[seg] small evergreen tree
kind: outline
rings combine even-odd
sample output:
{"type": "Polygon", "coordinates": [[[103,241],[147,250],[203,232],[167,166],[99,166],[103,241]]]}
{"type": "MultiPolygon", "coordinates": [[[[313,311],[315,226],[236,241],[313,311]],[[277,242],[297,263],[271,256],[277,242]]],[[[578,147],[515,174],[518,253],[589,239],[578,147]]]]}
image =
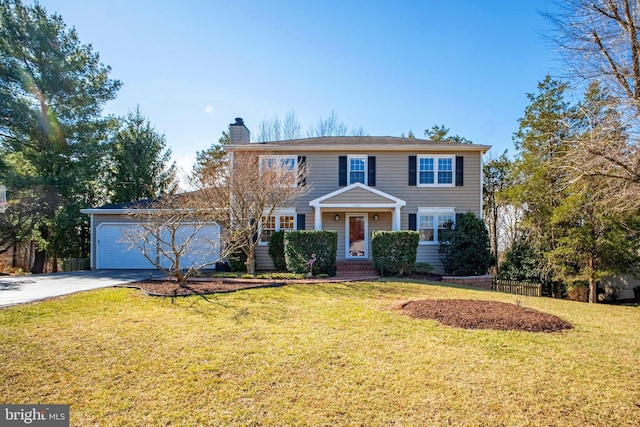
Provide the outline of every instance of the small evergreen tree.
{"type": "Polygon", "coordinates": [[[271,236],[269,240],[268,248],[268,252],[274,263],[275,268],[280,271],[286,271],[286,265],[284,245],[284,231],[275,231],[271,236]]]}
{"type": "Polygon", "coordinates": [[[439,252],[442,256],[445,272],[449,274],[460,275],[485,275],[492,262],[489,236],[484,222],[471,212],[458,216],[455,226],[450,221],[440,236],[439,252]]]}

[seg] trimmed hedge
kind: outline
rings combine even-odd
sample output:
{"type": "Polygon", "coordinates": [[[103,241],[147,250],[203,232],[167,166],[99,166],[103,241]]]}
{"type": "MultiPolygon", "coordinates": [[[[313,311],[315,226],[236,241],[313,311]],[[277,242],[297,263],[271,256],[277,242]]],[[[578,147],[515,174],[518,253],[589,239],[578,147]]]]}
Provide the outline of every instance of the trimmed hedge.
{"type": "Polygon", "coordinates": [[[277,231],[272,234],[269,240],[268,248],[268,252],[273,261],[276,270],[281,271],[286,271],[286,263],[284,251],[284,231],[277,231]]]}
{"type": "Polygon", "coordinates": [[[313,266],[312,275],[327,274],[335,277],[336,267],[337,241],[338,239],[337,232],[331,231],[298,230],[300,231],[287,231],[284,235],[284,249],[287,271],[295,273],[309,273],[308,262],[312,254],[316,254],[316,260],[313,266]]]}
{"type": "Polygon", "coordinates": [[[402,274],[410,272],[413,268],[415,264],[419,239],[419,233],[415,231],[374,231],[372,234],[372,255],[374,268],[383,274],[402,274]]]}

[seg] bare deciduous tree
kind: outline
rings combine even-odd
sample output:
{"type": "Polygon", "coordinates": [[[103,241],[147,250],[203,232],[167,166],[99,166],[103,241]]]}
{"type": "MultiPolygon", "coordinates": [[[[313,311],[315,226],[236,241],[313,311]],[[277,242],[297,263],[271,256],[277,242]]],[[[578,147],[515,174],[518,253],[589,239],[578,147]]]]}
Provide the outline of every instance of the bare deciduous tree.
{"type": "Polygon", "coordinates": [[[560,13],[544,15],[558,31],[554,39],[571,68],[573,75],[588,81],[601,80],[616,95],[631,102],[636,111],[640,111],[640,43],[638,37],[640,26],[640,4],[634,0],[565,0],[561,5],[560,13]]]}
{"type": "Polygon", "coordinates": [[[235,249],[231,243],[221,247],[219,235],[215,225],[209,222],[210,215],[203,211],[198,194],[188,193],[179,195],[165,197],[148,204],[141,204],[129,211],[128,216],[137,226],[125,229],[123,238],[130,248],[139,250],[152,265],[168,275],[176,279],[180,287],[187,287],[187,279],[198,271],[214,265],[225,258],[235,249]]]}
{"type": "Polygon", "coordinates": [[[265,118],[260,122],[257,137],[257,141],[262,142],[267,142],[297,139],[301,137],[301,126],[294,111],[292,110],[286,114],[282,121],[277,113],[270,118],[265,118]]]}
{"type": "Polygon", "coordinates": [[[339,121],[338,117],[333,109],[331,113],[326,119],[321,117],[316,125],[309,128],[306,135],[310,138],[314,137],[333,136],[345,136],[348,132],[348,126],[343,122],[339,121]]]}
{"type": "Polygon", "coordinates": [[[200,206],[209,217],[222,225],[223,229],[222,239],[244,253],[247,259],[246,264],[248,274],[255,275],[255,250],[260,240],[262,218],[273,216],[279,208],[289,207],[294,200],[307,193],[308,188],[305,184],[306,165],[290,157],[274,156],[267,152],[257,153],[235,152],[228,155],[225,159],[202,170],[196,184],[201,188],[197,191],[200,206]]]}
{"type": "Polygon", "coordinates": [[[569,65],[571,74],[580,81],[591,82],[584,97],[591,105],[583,103],[579,109],[584,123],[583,130],[567,158],[575,176],[595,179],[601,190],[610,197],[603,198],[611,208],[636,210],[640,204],[640,2],[633,0],[565,0],[559,14],[544,14],[557,30],[555,40],[569,65]]]}

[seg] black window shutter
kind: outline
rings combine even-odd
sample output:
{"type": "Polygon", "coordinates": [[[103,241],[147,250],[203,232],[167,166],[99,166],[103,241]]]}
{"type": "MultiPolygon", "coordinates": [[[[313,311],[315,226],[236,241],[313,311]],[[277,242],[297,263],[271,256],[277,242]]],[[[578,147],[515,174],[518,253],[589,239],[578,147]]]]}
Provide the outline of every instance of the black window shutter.
{"type": "Polygon", "coordinates": [[[408,185],[411,186],[416,186],[417,182],[417,156],[409,156],[408,159],[408,185]]]}
{"type": "MultiPolygon", "coordinates": [[[[458,223],[465,214],[463,213],[456,213],[455,216],[455,223],[458,223]]],[[[455,224],[454,225],[455,227],[455,224]]]]}
{"type": "MultiPolygon", "coordinates": [[[[252,235],[252,240],[254,243],[259,241],[259,237],[260,237],[258,232],[252,235]]],[[[253,227],[255,225],[256,221],[255,219],[251,219],[250,222],[251,227],[253,227]]]]}
{"type": "Polygon", "coordinates": [[[464,157],[462,156],[456,156],[455,163],[456,163],[455,168],[456,168],[455,177],[455,186],[463,186],[463,181],[464,171],[463,173],[464,165],[464,157]]]}
{"type": "Polygon", "coordinates": [[[371,186],[375,186],[376,184],[376,157],[374,156],[368,156],[367,162],[368,172],[368,185],[371,186]]]}
{"type": "Polygon", "coordinates": [[[347,156],[339,156],[339,186],[347,186],[347,156]]]}
{"type": "Polygon", "coordinates": [[[297,214],[297,230],[305,230],[305,214],[297,214]]]}
{"type": "MultiPolygon", "coordinates": [[[[299,170],[303,169],[306,165],[306,156],[298,156],[298,166],[299,170]]],[[[298,183],[298,186],[305,186],[306,184],[306,170],[304,175],[303,175],[298,183]]]]}
{"type": "Polygon", "coordinates": [[[408,225],[409,230],[416,231],[417,231],[417,214],[413,213],[409,213],[411,214],[408,214],[408,218],[409,226],[408,225]]]}

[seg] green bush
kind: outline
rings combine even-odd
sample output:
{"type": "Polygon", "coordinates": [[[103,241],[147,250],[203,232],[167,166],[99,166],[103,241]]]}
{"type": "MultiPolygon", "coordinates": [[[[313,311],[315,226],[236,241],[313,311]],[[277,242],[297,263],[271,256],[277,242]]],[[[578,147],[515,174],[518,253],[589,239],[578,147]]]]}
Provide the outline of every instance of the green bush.
{"type": "Polygon", "coordinates": [[[232,271],[237,272],[243,271],[247,271],[246,263],[247,257],[243,251],[240,250],[229,256],[229,263],[232,271]]]}
{"type": "Polygon", "coordinates": [[[286,271],[286,264],[284,252],[284,231],[277,231],[272,234],[269,240],[268,248],[268,252],[273,261],[275,268],[280,271],[286,271]]]}
{"type": "Polygon", "coordinates": [[[337,238],[337,232],[331,231],[298,230],[300,231],[287,231],[284,235],[284,248],[287,270],[294,273],[305,274],[309,273],[308,262],[312,254],[316,254],[316,260],[313,266],[312,274],[316,275],[323,273],[334,277],[336,269],[337,238]]]}
{"type": "Polygon", "coordinates": [[[455,227],[450,221],[440,234],[439,239],[440,243],[439,248],[445,272],[451,274],[465,276],[486,274],[492,260],[489,236],[484,222],[473,213],[469,212],[465,214],[457,216],[455,227]]]}
{"type": "Polygon", "coordinates": [[[372,255],[374,268],[383,274],[403,274],[412,270],[415,264],[419,238],[419,233],[415,231],[374,231],[372,234],[372,255]]]}

